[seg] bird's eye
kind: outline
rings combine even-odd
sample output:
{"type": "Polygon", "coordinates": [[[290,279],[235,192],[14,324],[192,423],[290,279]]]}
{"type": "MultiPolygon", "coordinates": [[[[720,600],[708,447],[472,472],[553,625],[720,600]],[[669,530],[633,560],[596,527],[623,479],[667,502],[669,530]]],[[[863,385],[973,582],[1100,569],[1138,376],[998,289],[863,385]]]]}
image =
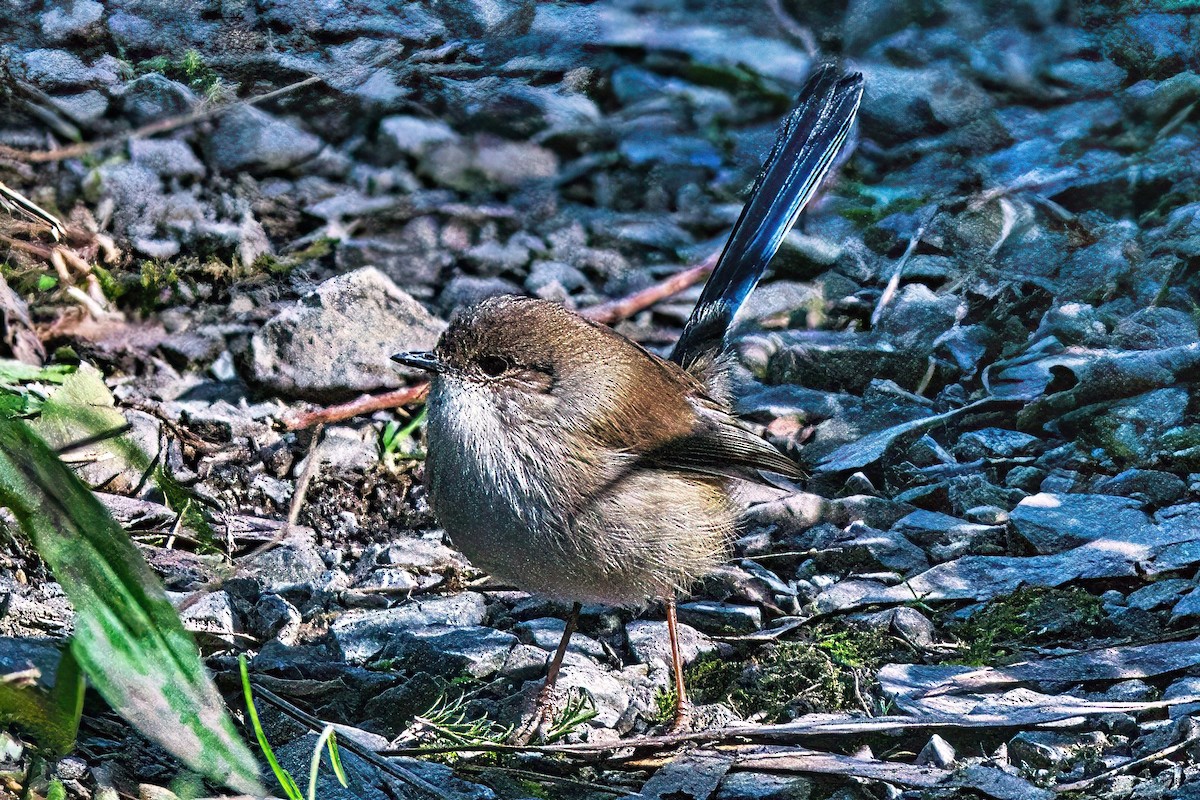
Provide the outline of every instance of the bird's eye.
{"type": "Polygon", "coordinates": [[[493,377],[498,377],[509,369],[511,365],[510,361],[504,357],[496,356],[484,356],[479,359],[478,363],[481,370],[486,376],[493,377]]]}

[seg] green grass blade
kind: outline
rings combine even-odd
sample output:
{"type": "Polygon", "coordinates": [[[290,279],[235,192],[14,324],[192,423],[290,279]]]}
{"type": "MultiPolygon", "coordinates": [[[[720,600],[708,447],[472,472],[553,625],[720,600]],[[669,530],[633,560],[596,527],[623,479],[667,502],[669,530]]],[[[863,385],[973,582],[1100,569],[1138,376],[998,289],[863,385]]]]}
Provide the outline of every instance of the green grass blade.
{"type": "Polygon", "coordinates": [[[244,697],[250,722],[260,748],[278,782],[290,800],[305,800],[299,788],[294,779],[279,763],[261,725],[253,699],[246,661],[244,656],[239,656],[239,667],[244,697]]]}
{"type": "Polygon", "coordinates": [[[65,755],[73,749],[81,716],[84,687],[83,674],[70,650],[64,650],[57,669],[55,687],[48,691],[39,686],[5,681],[0,681],[0,722],[18,724],[28,731],[44,749],[54,755],[65,755]]]}
{"type": "Polygon", "coordinates": [[[113,520],[106,509],[28,425],[19,420],[0,420],[0,502],[11,510],[53,572],[77,612],[72,651],[80,666],[106,701],[144,735],[177,757],[183,764],[213,780],[245,793],[261,792],[256,761],[238,735],[200,659],[194,640],[185,630],[156,577],[124,531],[113,520]]]}

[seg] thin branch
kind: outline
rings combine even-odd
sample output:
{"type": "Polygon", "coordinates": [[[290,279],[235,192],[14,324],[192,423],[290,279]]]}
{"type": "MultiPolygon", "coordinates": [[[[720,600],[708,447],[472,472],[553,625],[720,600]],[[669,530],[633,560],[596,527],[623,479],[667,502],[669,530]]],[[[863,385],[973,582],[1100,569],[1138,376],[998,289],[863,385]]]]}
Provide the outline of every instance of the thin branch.
{"type": "Polygon", "coordinates": [[[285,430],[292,431],[306,429],[314,425],[334,423],[362,415],[398,407],[422,400],[428,388],[428,383],[422,383],[414,386],[405,387],[377,395],[364,395],[352,401],[305,412],[297,412],[286,414],[282,419],[285,430]]]}
{"type": "Polygon", "coordinates": [[[649,287],[622,298],[597,305],[581,311],[581,315],[590,320],[610,325],[633,315],[704,280],[714,269],[720,252],[715,252],[702,262],[673,275],[649,287]]]}
{"type": "Polygon", "coordinates": [[[119,135],[44,151],[24,151],[0,144],[0,157],[33,163],[45,163],[80,157],[104,148],[121,145],[132,139],[150,137],[222,115],[237,107],[256,105],[322,81],[322,76],[312,76],[261,95],[216,106],[207,107],[181,115],[156,121],[119,135]]]}
{"type": "Polygon", "coordinates": [[[1188,737],[1182,741],[1120,765],[1090,778],[1072,783],[1055,786],[1053,790],[1060,793],[1075,791],[1084,791],[1110,778],[1172,755],[1200,741],[1200,734],[1188,737]]]}

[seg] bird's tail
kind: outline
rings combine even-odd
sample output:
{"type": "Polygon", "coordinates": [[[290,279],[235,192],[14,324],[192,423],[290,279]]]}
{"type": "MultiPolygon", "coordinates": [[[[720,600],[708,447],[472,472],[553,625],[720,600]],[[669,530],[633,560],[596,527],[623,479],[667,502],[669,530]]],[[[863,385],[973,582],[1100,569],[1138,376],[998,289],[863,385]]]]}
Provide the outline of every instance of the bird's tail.
{"type": "Polygon", "coordinates": [[[670,358],[687,369],[721,348],[730,323],[832,165],[848,135],[861,100],[863,82],[860,73],[839,76],[839,69],[825,64],[815,71],[800,93],[797,106],[781,125],[774,147],[765,162],[752,192],[670,358]]]}

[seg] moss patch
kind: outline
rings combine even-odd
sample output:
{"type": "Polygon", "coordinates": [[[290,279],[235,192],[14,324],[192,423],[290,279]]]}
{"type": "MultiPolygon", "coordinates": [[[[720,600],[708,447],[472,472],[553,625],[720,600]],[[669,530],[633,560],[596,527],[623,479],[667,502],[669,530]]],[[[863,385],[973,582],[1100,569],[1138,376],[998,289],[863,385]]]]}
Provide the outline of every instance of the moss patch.
{"type": "Polygon", "coordinates": [[[1100,599],[1081,589],[1050,589],[1032,587],[1019,589],[1006,597],[994,600],[964,623],[950,627],[965,648],[951,662],[980,666],[996,664],[1011,655],[1033,646],[1044,646],[1066,641],[1075,642],[1100,634],[1107,621],[1100,599]]]}

